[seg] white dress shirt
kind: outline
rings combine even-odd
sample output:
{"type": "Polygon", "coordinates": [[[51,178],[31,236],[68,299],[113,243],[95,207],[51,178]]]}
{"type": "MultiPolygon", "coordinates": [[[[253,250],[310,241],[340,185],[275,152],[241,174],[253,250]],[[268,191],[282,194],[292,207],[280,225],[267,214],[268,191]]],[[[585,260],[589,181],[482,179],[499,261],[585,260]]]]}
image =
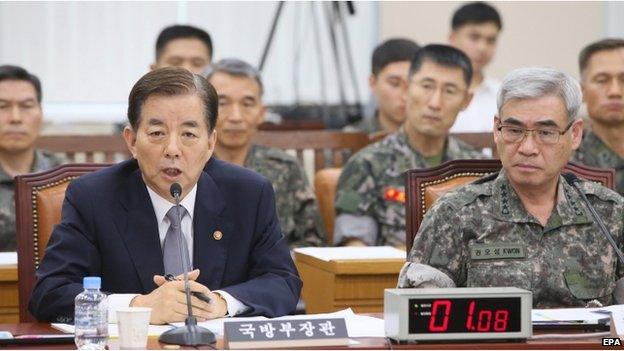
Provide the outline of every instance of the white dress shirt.
{"type": "MultiPolygon", "coordinates": [[[[197,190],[197,183],[189,193],[180,201],[180,205],[186,209],[187,214],[183,215],[181,223],[181,229],[188,248],[191,267],[193,262],[193,223],[194,209],[197,190]]],[[[148,186],[146,187],[152,203],[158,224],[159,237],[162,248],[168,229],[171,223],[166,216],[167,212],[175,205],[159,195],[148,186]]],[[[116,310],[120,308],[128,307],[133,298],[139,294],[112,294],[108,296],[108,308],[109,322],[113,323],[116,322],[116,310]]],[[[248,307],[225,291],[219,290],[214,290],[227,302],[228,316],[234,316],[247,310],[248,307]]]]}
{"type": "Polygon", "coordinates": [[[493,124],[494,118],[497,113],[497,107],[496,103],[498,91],[500,87],[501,83],[493,78],[485,77],[482,83],[478,86],[468,107],[459,113],[455,122],[449,132],[453,133],[482,132],[493,132],[493,124]]]}

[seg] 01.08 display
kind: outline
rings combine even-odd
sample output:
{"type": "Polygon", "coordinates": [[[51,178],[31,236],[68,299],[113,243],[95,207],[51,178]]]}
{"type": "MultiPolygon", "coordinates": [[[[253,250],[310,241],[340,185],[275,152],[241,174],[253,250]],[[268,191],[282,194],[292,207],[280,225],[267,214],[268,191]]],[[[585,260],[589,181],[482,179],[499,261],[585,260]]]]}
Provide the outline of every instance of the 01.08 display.
{"type": "Polygon", "coordinates": [[[521,297],[514,298],[469,298],[419,299],[415,298],[409,299],[409,321],[408,326],[410,334],[453,333],[488,333],[519,332],[521,328],[521,297]]]}

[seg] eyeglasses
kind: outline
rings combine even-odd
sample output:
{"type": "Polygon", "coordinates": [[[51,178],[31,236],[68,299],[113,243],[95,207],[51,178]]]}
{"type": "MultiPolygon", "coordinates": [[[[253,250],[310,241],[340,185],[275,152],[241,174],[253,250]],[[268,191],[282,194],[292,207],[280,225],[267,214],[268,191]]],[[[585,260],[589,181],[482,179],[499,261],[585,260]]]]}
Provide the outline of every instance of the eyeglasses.
{"type": "Polygon", "coordinates": [[[550,145],[556,144],[559,142],[561,135],[565,134],[571,127],[574,121],[571,121],[563,131],[551,128],[546,128],[528,129],[520,126],[504,125],[499,125],[497,129],[501,134],[504,141],[511,143],[522,142],[529,132],[533,132],[536,140],[539,144],[550,145]]]}

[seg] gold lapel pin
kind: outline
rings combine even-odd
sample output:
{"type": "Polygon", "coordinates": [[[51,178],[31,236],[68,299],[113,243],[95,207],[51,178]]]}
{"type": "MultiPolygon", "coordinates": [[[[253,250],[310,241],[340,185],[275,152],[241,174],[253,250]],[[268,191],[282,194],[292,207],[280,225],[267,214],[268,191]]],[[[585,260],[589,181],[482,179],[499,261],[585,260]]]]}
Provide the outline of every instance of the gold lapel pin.
{"type": "Polygon", "coordinates": [[[215,231],[213,234],[213,238],[218,241],[222,239],[223,235],[221,231],[215,231]]]}

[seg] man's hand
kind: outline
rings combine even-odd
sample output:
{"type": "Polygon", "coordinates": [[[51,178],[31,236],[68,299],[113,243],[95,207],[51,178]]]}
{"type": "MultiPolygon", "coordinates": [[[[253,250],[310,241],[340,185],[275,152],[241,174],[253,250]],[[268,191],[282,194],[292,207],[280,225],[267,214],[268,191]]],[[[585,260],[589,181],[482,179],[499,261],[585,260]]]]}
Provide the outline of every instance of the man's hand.
{"type": "MultiPolygon", "coordinates": [[[[155,275],[153,280],[159,287],[147,295],[140,295],[134,298],[129,305],[132,307],[151,307],[152,309],[150,320],[150,324],[164,324],[172,322],[180,322],[185,320],[188,316],[187,312],[186,298],[184,284],[184,280],[167,281],[163,276],[155,275]]],[[[188,273],[189,277],[189,287],[191,292],[200,292],[209,296],[213,301],[209,304],[191,295],[191,302],[194,316],[200,321],[222,317],[227,313],[227,305],[224,299],[217,294],[213,293],[205,286],[195,281],[199,275],[199,269],[188,273]]],[[[182,280],[182,275],[175,278],[182,280]]]]}

